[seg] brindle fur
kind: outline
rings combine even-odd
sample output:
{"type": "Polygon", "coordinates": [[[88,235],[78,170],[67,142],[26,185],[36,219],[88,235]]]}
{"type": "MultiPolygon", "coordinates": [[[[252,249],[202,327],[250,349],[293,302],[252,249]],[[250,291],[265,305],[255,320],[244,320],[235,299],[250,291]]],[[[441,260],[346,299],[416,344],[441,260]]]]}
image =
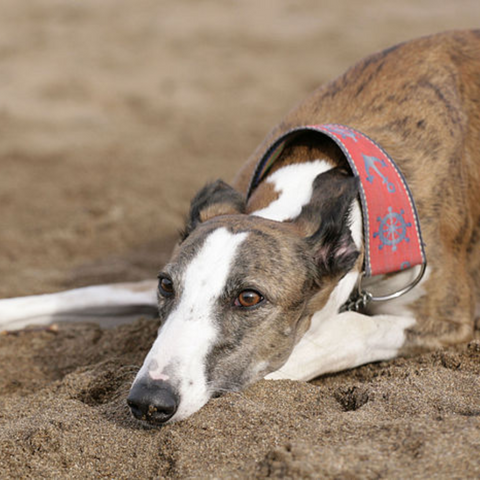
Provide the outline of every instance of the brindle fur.
{"type": "MultiPolygon", "coordinates": [[[[480,162],[478,158],[480,148],[480,30],[448,32],[404,43],[366,58],[334,81],[318,89],[288,115],[267,137],[236,177],[234,187],[245,194],[255,166],[272,141],[294,127],[308,124],[339,123],[358,129],[374,139],[392,156],[406,177],[415,200],[420,219],[427,256],[431,272],[423,287],[426,293],[410,307],[418,322],[409,332],[403,353],[422,347],[430,348],[468,341],[473,335],[476,302],[480,295],[480,162]]],[[[344,166],[342,152],[329,140],[310,134],[302,137],[283,153],[275,168],[316,158],[326,158],[336,165],[344,166]]],[[[263,182],[254,193],[246,211],[254,211],[269,204],[273,200],[271,186],[263,182]]]]}
{"type": "MultiPolygon", "coordinates": [[[[165,323],[130,392],[129,400],[134,416],[156,423],[184,418],[200,408],[212,395],[241,388],[260,378],[309,380],[315,376],[424,349],[468,341],[473,336],[476,301],[480,292],[480,187],[480,162],[477,158],[480,141],[480,30],[440,34],[402,44],[366,58],[334,81],[315,91],[274,129],[236,177],[233,188],[221,181],[207,185],[193,200],[188,223],[164,275],[173,286],[171,293],[160,289],[159,312],[165,323]],[[425,281],[402,299],[373,306],[365,313],[341,312],[359,277],[363,261],[357,180],[353,177],[339,148],[327,137],[310,132],[294,137],[268,174],[277,172],[291,191],[278,193],[272,187],[276,177],[261,182],[247,202],[246,195],[257,163],[273,142],[294,127],[324,123],[342,123],[365,133],[387,150],[404,174],[416,201],[429,267],[425,281]],[[238,301],[247,290],[255,291],[260,303],[246,307],[238,301]],[[198,350],[186,332],[196,337],[207,332],[198,350]],[[169,349],[173,336],[188,339],[169,349]],[[296,198],[297,181],[306,189],[296,198]],[[209,283],[213,284],[214,300],[209,300],[209,283]],[[199,320],[194,309],[203,307],[199,320]],[[217,272],[223,284],[215,284],[217,272]]],[[[378,280],[381,288],[389,287],[410,273],[406,271],[378,280]]]]}

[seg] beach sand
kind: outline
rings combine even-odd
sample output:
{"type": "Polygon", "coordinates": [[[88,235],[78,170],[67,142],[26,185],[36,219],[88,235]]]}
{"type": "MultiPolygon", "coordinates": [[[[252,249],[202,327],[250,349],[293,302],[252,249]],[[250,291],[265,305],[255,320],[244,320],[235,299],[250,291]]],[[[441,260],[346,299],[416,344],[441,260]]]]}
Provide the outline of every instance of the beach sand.
{"type": "MultiPolygon", "coordinates": [[[[335,77],[365,55],[416,36],[454,28],[473,27],[480,14],[478,0],[435,2],[431,0],[392,2],[368,0],[360,5],[351,1],[284,0],[228,2],[208,1],[104,0],[22,2],[3,0],[0,6],[0,189],[1,211],[0,248],[0,297],[45,293],[90,284],[154,278],[167,258],[187,212],[189,200],[205,181],[220,177],[228,180],[281,117],[316,86],[335,77]]],[[[139,318],[135,323],[104,330],[94,323],[60,324],[55,331],[28,331],[0,336],[0,478],[480,478],[480,338],[460,347],[365,366],[308,383],[261,381],[242,392],[222,395],[185,421],[160,428],[144,428],[130,416],[125,400],[131,382],[155,337],[158,321],[139,318]]]]}

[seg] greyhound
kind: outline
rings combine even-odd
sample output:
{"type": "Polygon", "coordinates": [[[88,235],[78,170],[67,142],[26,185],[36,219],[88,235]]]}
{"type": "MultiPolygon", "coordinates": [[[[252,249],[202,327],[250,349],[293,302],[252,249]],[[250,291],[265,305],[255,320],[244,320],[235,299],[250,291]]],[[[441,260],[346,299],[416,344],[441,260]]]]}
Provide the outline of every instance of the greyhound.
{"type": "Polygon", "coordinates": [[[127,400],[134,417],[154,425],[185,419],[203,406],[209,399],[226,391],[237,391],[260,379],[290,379],[306,381],[328,372],[335,372],[372,362],[469,341],[473,337],[480,284],[480,163],[477,159],[480,143],[480,30],[447,32],[407,42],[365,58],[334,81],[317,89],[278,124],[241,169],[231,186],[220,180],[207,185],[193,198],[187,223],[170,260],[155,282],[98,286],[49,295],[0,300],[0,326],[9,329],[87,315],[154,313],[157,307],[162,323],[152,347],[134,381],[127,400]],[[348,142],[376,145],[374,153],[362,154],[365,176],[352,162],[348,142]],[[373,268],[376,256],[382,254],[386,262],[403,255],[408,255],[394,268],[373,268]],[[388,194],[401,190],[405,193],[405,207],[391,205],[388,194]],[[374,203],[385,214],[371,214],[374,203]],[[392,159],[391,171],[382,155],[392,159]],[[409,250],[414,251],[415,261],[410,261],[409,250]],[[398,183],[391,180],[398,170],[398,183]]]}

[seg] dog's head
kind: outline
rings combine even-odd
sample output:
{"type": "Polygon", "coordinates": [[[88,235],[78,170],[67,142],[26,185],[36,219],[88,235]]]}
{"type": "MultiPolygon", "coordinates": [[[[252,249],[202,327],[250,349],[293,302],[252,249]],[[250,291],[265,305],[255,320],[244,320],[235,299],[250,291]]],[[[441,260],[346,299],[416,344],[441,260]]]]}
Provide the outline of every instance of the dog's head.
{"type": "Polygon", "coordinates": [[[286,222],[277,222],[243,213],[247,210],[244,198],[231,187],[220,181],[206,186],[193,200],[187,225],[181,241],[168,264],[160,274],[158,290],[159,312],[162,323],[158,336],[133,384],[128,400],[134,416],[154,424],[186,418],[200,408],[212,397],[226,391],[238,390],[280,368],[287,360],[294,346],[309,327],[311,316],[324,306],[337,283],[356,263],[358,252],[350,233],[347,214],[357,194],[356,180],[335,169],[318,176],[314,181],[312,198],[296,219],[286,222]]]}

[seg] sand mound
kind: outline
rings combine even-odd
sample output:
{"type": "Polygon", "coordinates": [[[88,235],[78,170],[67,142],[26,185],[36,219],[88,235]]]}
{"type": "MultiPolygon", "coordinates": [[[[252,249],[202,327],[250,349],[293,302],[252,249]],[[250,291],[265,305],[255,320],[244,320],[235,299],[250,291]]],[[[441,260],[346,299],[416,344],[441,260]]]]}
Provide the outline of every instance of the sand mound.
{"type": "Polygon", "coordinates": [[[233,393],[214,400],[188,420],[160,428],[144,428],[130,416],[125,399],[135,372],[152,342],[158,323],[151,320],[140,320],[133,324],[105,330],[91,324],[60,326],[58,332],[29,332],[1,337],[0,398],[0,465],[3,477],[65,477],[80,478],[106,476],[118,478],[188,477],[253,478],[369,478],[416,477],[431,478],[440,473],[443,478],[473,478],[480,475],[480,340],[463,347],[359,368],[355,370],[322,378],[311,384],[288,381],[262,381],[241,393],[233,393]]]}

